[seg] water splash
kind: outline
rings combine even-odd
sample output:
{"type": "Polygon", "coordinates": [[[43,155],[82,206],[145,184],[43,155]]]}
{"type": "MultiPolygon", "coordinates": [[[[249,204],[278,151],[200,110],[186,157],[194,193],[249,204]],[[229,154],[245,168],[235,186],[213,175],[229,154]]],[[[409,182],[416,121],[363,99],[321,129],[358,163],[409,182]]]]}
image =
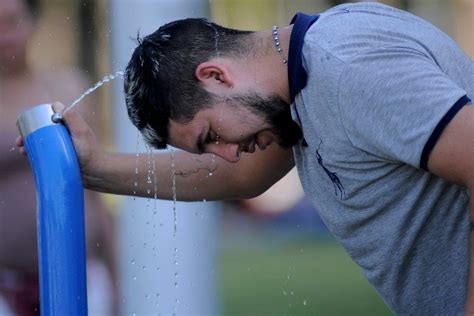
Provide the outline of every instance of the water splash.
{"type": "MultiPolygon", "coordinates": [[[[153,185],[153,180],[154,174],[153,176],[154,171],[152,167],[153,156],[152,147],[147,144],[145,144],[145,148],[147,156],[147,167],[146,195],[147,199],[146,200],[146,207],[145,207],[147,214],[150,209],[150,205],[152,193],[153,185]]],[[[149,224],[149,222],[146,223],[149,224]]]]}
{"type": "Polygon", "coordinates": [[[139,131],[137,131],[137,135],[136,152],[135,171],[134,187],[133,194],[133,199],[136,200],[138,187],[139,168],[140,150],[140,141],[141,135],[139,131]]]}
{"type": "Polygon", "coordinates": [[[179,284],[179,278],[178,280],[179,275],[178,268],[177,269],[178,263],[177,265],[178,261],[177,255],[178,251],[177,247],[176,249],[175,247],[174,250],[173,256],[175,265],[177,270],[175,270],[174,277],[174,284],[175,288],[178,288],[179,284]]]}
{"type": "Polygon", "coordinates": [[[105,76],[92,87],[88,89],[68,106],[62,111],[57,113],[53,116],[53,120],[54,122],[58,122],[62,120],[62,116],[68,111],[73,108],[87,96],[96,90],[104,84],[118,77],[119,77],[123,78],[124,74],[124,73],[123,69],[114,73],[105,76]]]}
{"type": "MultiPolygon", "coordinates": [[[[211,177],[214,175],[213,171],[216,170],[216,158],[215,154],[212,154],[211,161],[211,165],[209,169],[209,173],[208,176],[211,177]]],[[[216,144],[218,144],[218,141],[216,141],[216,144]]],[[[204,199],[203,201],[205,201],[204,199]]]]}
{"type": "Polygon", "coordinates": [[[99,81],[92,87],[85,91],[81,96],[71,103],[71,105],[64,109],[64,113],[75,106],[84,98],[88,95],[96,90],[104,84],[118,77],[119,77],[123,78],[124,74],[124,73],[123,69],[112,74],[107,75],[104,77],[99,81]]]}
{"type": "MultiPolygon", "coordinates": [[[[177,225],[177,219],[176,204],[177,200],[176,185],[176,172],[175,159],[174,148],[170,146],[171,160],[172,184],[173,208],[173,216],[174,226],[173,237],[176,241],[177,225]]],[[[178,249],[174,247],[173,254],[174,264],[176,268],[174,276],[175,280],[174,285],[177,289],[179,285],[178,274],[178,249]]],[[[176,298],[175,303],[173,307],[173,315],[176,315],[177,310],[179,302],[179,298],[176,298]]]]}
{"type": "Polygon", "coordinates": [[[172,188],[173,204],[174,228],[173,237],[176,237],[177,227],[177,218],[176,205],[177,201],[176,184],[176,175],[175,158],[174,151],[173,147],[170,147],[171,157],[171,162],[172,182],[172,188]]]}
{"type": "Polygon", "coordinates": [[[152,154],[152,160],[153,176],[153,180],[154,196],[153,194],[154,201],[153,210],[153,214],[157,215],[157,207],[158,191],[157,172],[156,167],[156,163],[153,151],[152,150],[151,156],[152,154]]]}

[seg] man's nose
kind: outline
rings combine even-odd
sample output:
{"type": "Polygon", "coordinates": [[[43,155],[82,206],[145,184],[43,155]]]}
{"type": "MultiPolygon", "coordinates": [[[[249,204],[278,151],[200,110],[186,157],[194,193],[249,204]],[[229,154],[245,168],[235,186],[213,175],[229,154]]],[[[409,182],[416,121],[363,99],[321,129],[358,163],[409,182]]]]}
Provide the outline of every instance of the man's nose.
{"type": "Polygon", "coordinates": [[[239,144],[235,143],[230,143],[218,142],[220,143],[213,144],[208,147],[208,152],[216,155],[229,162],[234,163],[240,160],[240,148],[239,144]]]}

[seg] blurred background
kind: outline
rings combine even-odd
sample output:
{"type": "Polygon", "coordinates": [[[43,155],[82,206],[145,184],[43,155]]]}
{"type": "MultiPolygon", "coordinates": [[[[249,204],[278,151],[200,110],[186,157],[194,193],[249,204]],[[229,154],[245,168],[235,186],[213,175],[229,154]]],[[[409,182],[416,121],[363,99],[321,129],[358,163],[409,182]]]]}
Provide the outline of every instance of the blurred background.
{"type": "MultiPolygon", "coordinates": [[[[99,198],[107,220],[101,221],[98,230],[106,235],[89,241],[103,263],[89,268],[89,291],[96,296],[89,299],[92,315],[343,315],[384,315],[389,313],[384,304],[356,266],[328,233],[313,207],[306,200],[296,173],[292,172],[262,196],[252,200],[221,203],[172,203],[132,197],[128,198],[104,195],[99,198]]],[[[166,0],[42,0],[32,12],[35,20],[27,48],[28,74],[48,74],[60,72],[75,78],[62,91],[73,85],[79,88],[66,97],[53,89],[44,99],[46,103],[56,100],[67,102],[106,75],[123,69],[134,46],[137,33],[147,34],[168,21],[186,17],[206,17],[227,27],[250,30],[270,29],[272,25],[286,26],[297,11],[315,14],[342,2],[325,0],[166,0]]],[[[145,152],[142,142],[126,117],[121,90],[122,80],[118,79],[98,90],[81,108],[90,121],[104,146],[112,151],[145,152]]],[[[470,56],[474,57],[474,0],[386,0],[381,2],[410,11],[430,21],[455,39],[470,56]]],[[[16,281],[14,250],[22,247],[17,236],[16,241],[5,244],[0,256],[0,304],[0,316],[9,314],[6,298],[2,303],[1,295],[8,296],[12,278],[16,281]]],[[[7,79],[2,75],[0,83],[0,116],[20,114],[25,108],[6,109],[11,103],[5,83],[7,79]]],[[[4,190],[0,195],[0,222],[9,223],[12,212],[16,212],[17,204],[4,190]]],[[[0,160],[0,173],[7,187],[12,173],[9,162],[0,160]]],[[[1,146],[0,156],[11,155],[14,147],[14,135],[1,146]]],[[[0,225],[0,239],[13,240],[6,228],[0,225]]],[[[33,94],[25,106],[43,102],[33,94]]],[[[20,182],[32,181],[28,175],[22,175],[20,182]]],[[[144,165],[139,172],[151,172],[144,165]]],[[[30,188],[23,195],[35,195],[30,188]]],[[[35,295],[21,290],[19,295],[35,295]]],[[[17,260],[29,260],[27,256],[17,260]]]]}

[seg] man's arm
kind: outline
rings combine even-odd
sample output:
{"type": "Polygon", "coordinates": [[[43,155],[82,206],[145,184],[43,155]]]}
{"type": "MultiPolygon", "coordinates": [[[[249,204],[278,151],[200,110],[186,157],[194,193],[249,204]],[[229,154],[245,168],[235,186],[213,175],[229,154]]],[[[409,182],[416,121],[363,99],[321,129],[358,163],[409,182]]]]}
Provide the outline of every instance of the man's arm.
{"type": "MultiPolygon", "coordinates": [[[[474,134],[474,105],[466,105],[457,114],[448,125],[445,129],[431,153],[428,162],[428,169],[435,174],[447,180],[467,187],[469,194],[470,221],[474,222],[474,189],[474,144],[473,140],[474,134]]],[[[474,315],[474,231],[471,230],[470,239],[470,260],[468,290],[465,311],[465,315],[474,315]]]]}
{"type": "MultiPolygon", "coordinates": [[[[197,155],[179,151],[175,153],[174,161],[176,177],[176,187],[177,199],[184,201],[237,199],[254,197],[262,193],[292,169],[294,165],[292,149],[284,149],[274,143],[263,151],[258,150],[252,154],[243,154],[239,162],[235,163],[229,163],[219,158],[208,154],[204,155],[197,155]]],[[[64,113],[64,120],[70,131],[75,148],[78,155],[85,187],[89,189],[116,194],[154,197],[155,191],[159,199],[173,199],[173,182],[171,153],[154,155],[153,161],[149,161],[148,155],[143,154],[138,157],[134,155],[114,154],[104,152],[96,140],[92,131],[77,112],[72,110],[64,113]],[[156,172],[156,175],[149,174],[148,170],[156,172]],[[156,191],[153,183],[156,177],[156,191]],[[149,176],[152,183],[148,180],[149,176]]],[[[57,112],[63,106],[57,102],[54,106],[57,112]]]]}
{"type": "MultiPolygon", "coordinates": [[[[288,172],[290,171],[294,164],[291,150],[285,150],[277,145],[271,145],[265,150],[243,155],[238,163],[229,163],[217,157],[213,158],[210,154],[196,155],[181,151],[175,151],[174,158],[177,200],[185,201],[239,199],[254,197],[264,192],[288,172]]],[[[103,154],[102,163],[91,172],[83,175],[85,187],[97,191],[126,195],[134,195],[153,198],[155,191],[159,199],[172,199],[173,176],[171,153],[158,153],[150,158],[145,153],[139,156],[122,154],[103,154]]]]}

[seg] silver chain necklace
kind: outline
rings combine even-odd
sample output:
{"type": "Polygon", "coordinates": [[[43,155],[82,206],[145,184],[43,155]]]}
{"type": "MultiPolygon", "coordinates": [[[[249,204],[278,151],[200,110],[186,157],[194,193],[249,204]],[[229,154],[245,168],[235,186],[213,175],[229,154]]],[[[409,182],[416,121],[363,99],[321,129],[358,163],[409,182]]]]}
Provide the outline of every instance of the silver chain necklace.
{"type": "Polygon", "coordinates": [[[280,41],[278,33],[278,26],[274,25],[273,24],[272,29],[273,38],[275,45],[275,46],[278,52],[281,56],[282,58],[283,64],[287,64],[288,62],[288,61],[285,57],[282,50],[280,41]]]}

